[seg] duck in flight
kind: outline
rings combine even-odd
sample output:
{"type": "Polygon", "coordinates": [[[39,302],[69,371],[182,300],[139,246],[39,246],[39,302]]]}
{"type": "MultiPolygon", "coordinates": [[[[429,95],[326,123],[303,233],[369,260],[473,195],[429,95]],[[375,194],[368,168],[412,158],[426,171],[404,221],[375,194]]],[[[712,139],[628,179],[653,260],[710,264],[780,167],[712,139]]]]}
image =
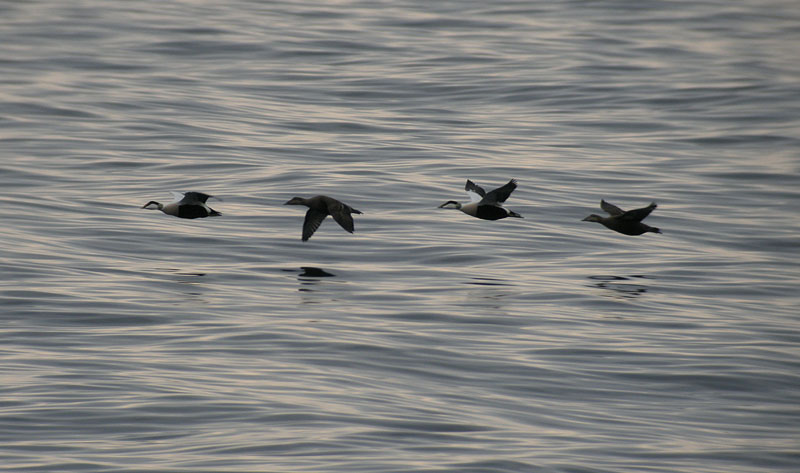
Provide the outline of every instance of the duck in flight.
{"type": "Polygon", "coordinates": [[[505,209],[502,205],[517,186],[515,179],[511,179],[508,183],[487,193],[485,190],[470,180],[466,181],[465,189],[470,197],[471,202],[466,204],[462,204],[456,201],[449,201],[438,207],[457,209],[471,216],[486,220],[497,220],[509,217],[523,218],[518,213],[505,209]]]}
{"type": "Polygon", "coordinates": [[[629,211],[625,211],[616,206],[605,201],[601,200],[600,208],[610,215],[605,217],[594,214],[588,216],[582,221],[598,222],[610,229],[626,235],[636,236],[647,232],[662,233],[659,228],[652,227],[642,222],[658,205],[654,202],[646,207],[629,211]]]}
{"type": "Polygon", "coordinates": [[[351,207],[333,198],[323,195],[319,195],[310,198],[294,197],[283,205],[304,205],[309,207],[305,217],[302,233],[302,241],[307,241],[319,227],[323,220],[329,215],[344,229],[350,233],[354,233],[354,223],[351,214],[362,214],[362,212],[351,207]]]}
{"type": "Polygon", "coordinates": [[[199,192],[193,192],[170,192],[176,197],[174,201],[165,205],[155,201],[150,201],[141,208],[146,209],[160,210],[166,214],[182,218],[191,219],[218,216],[223,214],[212,209],[206,205],[206,201],[210,198],[221,199],[199,192]]]}

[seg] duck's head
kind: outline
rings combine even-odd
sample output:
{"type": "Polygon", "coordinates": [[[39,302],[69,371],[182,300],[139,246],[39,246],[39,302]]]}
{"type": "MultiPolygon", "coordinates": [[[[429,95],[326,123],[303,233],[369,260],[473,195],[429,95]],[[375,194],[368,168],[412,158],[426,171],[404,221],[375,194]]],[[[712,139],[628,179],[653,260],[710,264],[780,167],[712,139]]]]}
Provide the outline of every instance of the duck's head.
{"type": "Polygon", "coordinates": [[[592,214],[588,216],[581,221],[597,222],[601,222],[602,221],[602,217],[598,215],[594,214],[592,214]]]}
{"type": "Polygon", "coordinates": [[[459,202],[451,200],[439,206],[438,208],[457,209],[461,209],[462,205],[459,202]]]}
{"type": "Polygon", "coordinates": [[[162,210],[164,205],[160,203],[155,201],[151,201],[141,207],[143,209],[162,210]]]}
{"type": "Polygon", "coordinates": [[[287,202],[283,205],[305,205],[305,199],[301,197],[294,197],[287,202]]]}

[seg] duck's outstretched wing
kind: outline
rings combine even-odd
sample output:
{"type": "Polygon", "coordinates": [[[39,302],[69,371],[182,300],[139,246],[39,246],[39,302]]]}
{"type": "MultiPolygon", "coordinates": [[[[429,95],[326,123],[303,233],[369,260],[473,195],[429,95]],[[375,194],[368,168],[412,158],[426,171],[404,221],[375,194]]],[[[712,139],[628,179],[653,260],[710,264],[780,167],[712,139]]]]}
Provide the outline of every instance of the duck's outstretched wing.
{"type": "Polygon", "coordinates": [[[200,192],[189,191],[184,194],[184,199],[202,202],[202,203],[206,203],[209,198],[215,197],[210,195],[200,192]]]}
{"type": "Polygon", "coordinates": [[[631,210],[624,213],[621,217],[623,219],[632,221],[639,222],[645,218],[656,208],[657,208],[657,204],[654,202],[648,206],[643,208],[631,210]]]}
{"type": "Polygon", "coordinates": [[[486,194],[482,200],[482,203],[503,203],[517,187],[516,180],[512,178],[508,183],[498,188],[493,190],[486,194]]]}
{"type": "Polygon", "coordinates": [[[210,198],[214,198],[218,200],[216,197],[200,192],[191,191],[187,192],[169,191],[174,197],[176,202],[178,202],[183,205],[189,205],[201,203],[205,203],[210,198]]]}
{"type": "Polygon", "coordinates": [[[484,198],[486,194],[485,190],[470,180],[466,181],[465,189],[467,193],[470,198],[471,202],[479,202],[484,198]]]}
{"type": "Polygon", "coordinates": [[[354,222],[348,208],[344,208],[340,211],[335,212],[331,214],[335,221],[344,229],[350,233],[354,233],[354,222]]]}
{"type": "Polygon", "coordinates": [[[619,216],[624,215],[625,211],[616,206],[605,201],[601,200],[600,208],[612,216],[619,216]]]}
{"type": "Polygon", "coordinates": [[[327,212],[314,209],[309,209],[305,216],[302,234],[302,241],[307,241],[314,233],[328,214],[327,212]]]}

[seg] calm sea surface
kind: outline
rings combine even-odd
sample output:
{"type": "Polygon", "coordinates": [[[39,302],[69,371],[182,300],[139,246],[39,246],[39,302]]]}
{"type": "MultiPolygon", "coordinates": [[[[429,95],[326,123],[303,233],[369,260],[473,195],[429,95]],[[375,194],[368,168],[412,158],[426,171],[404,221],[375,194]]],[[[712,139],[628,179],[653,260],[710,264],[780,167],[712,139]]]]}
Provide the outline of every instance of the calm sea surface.
{"type": "Polygon", "coordinates": [[[800,471],[800,8],[796,1],[342,1],[41,1],[0,2],[0,470],[34,472],[372,472],[768,473],[800,471]],[[485,222],[438,206],[448,200],[468,200],[463,189],[466,178],[492,189],[514,178],[520,183],[505,205],[525,218],[485,222]],[[328,218],[309,242],[299,240],[305,208],[283,205],[291,196],[331,195],[362,211],[351,236],[328,218]],[[598,210],[601,198],[628,209],[659,203],[646,221],[664,233],[627,237],[581,219],[598,210]],[[170,190],[199,190],[222,198],[210,203],[223,217],[187,221],[140,208],[150,200],[171,201],[170,190]]]}

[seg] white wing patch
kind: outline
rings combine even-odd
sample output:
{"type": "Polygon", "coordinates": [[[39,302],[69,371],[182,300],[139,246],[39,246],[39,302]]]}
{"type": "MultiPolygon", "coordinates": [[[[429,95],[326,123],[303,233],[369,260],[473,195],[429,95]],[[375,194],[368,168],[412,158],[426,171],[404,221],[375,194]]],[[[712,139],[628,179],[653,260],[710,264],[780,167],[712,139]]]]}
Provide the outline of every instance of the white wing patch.
{"type": "Polygon", "coordinates": [[[469,196],[472,203],[477,202],[479,202],[484,198],[477,193],[473,191],[468,190],[467,192],[466,190],[467,195],[469,196]]]}

